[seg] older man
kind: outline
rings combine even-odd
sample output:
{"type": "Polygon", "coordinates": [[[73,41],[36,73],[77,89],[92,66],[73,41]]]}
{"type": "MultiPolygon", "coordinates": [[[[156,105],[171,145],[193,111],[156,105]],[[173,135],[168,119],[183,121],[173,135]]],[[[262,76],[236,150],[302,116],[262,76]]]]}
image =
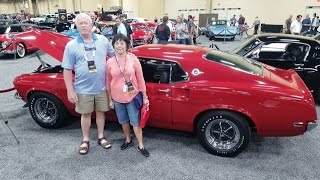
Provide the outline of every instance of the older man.
{"type": "Polygon", "coordinates": [[[105,76],[106,72],[106,56],[112,57],[115,53],[108,39],[101,35],[96,34],[91,32],[93,23],[89,15],[81,13],[76,16],[75,21],[77,28],[79,31],[79,36],[67,43],[65,50],[62,63],[64,80],[67,88],[67,92],[68,100],[76,105],[76,111],[81,114],[81,123],[83,138],[79,151],[81,155],[87,154],[89,150],[89,134],[91,123],[91,114],[95,109],[96,115],[96,120],[98,131],[98,144],[107,149],[111,147],[111,145],[104,137],[105,112],[109,110],[108,103],[108,97],[106,91],[106,80],[105,76]],[[73,83],[72,69],[75,71],[75,79],[73,83]]]}

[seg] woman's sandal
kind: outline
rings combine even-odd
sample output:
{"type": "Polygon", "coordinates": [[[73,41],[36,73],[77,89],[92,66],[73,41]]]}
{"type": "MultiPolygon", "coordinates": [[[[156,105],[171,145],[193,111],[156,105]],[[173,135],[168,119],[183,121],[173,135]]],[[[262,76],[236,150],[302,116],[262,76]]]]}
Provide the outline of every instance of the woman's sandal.
{"type": "Polygon", "coordinates": [[[82,142],[79,149],[79,153],[80,155],[84,155],[88,153],[89,149],[90,146],[89,141],[82,141],[82,142]],[[88,146],[81,146],[85,144],[88,146]]]}
{"type": "Polygon", "coordinates": [[[111,143],[107,141],[104,137],[98,139],[98,144],[100,145],[105,149],[110,149],[111,147],[111,143]],[[103,143],[101,142],[104,141],[103,143]]]}

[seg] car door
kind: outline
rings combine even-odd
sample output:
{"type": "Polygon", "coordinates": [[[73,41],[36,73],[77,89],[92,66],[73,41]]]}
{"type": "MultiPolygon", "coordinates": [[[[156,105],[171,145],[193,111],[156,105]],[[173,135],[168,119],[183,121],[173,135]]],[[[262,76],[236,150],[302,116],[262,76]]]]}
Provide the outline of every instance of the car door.
{"type": "Polygon", "coordinates": [[[149,125],[164,128],[170,128],[172,125],[172,98],[170,80],[170,75],[171,65],[170,61],[166,61],[157,59],[143,58],[139,58],[141,64],[144,77],[146,84],[147,90],[147,94],[149,98],[150,104],[150,116],[148,122],[149,125]]]}

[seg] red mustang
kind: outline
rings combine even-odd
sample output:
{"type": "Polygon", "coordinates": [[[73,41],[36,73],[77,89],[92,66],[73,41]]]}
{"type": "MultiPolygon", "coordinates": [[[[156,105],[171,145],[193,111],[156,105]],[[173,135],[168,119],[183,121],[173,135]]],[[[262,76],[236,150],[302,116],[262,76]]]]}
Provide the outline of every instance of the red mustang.
{"type": "MultiPolygon", "coordinates": [[[[203,47],[179,45],[155,45],[140,46],[129,50],[140,59],[150,101],[150,116],[148,126],[186,131],[196,133],[200,142],[207,151],[213,154],[221,156],[235,156],[247,147],[252,133],[262,136],[290,136],[301,135],[317,126],[317,116],[314,101],[311,94],[297,73],[293,70],[282,70],[248,59],[203,47]]],[[[76,116],[74,105],[67,100],[67,91],[63,80],[62,69],[60,65],[52,67],[42,61],[42,65],[34,72],[29,74],[23,74],[15,78],[14,85],[17,92],[16,96],[28,103],[31,115],[38,124],[45,128],[59,128],[69,119],[69,115],[76,116]]],[[[29,42],[61,61],[64,48],[69,38],[59,34],[36,30],[29,33],[33,38],[29,42]]],[[[114,117],[111,110],[108,117],[114,117]]]]}
{"type": "Polygon", "coordinates": [[[154,36],[154,32],[150,29],[147,23],[141,22],[134,22],[136,23],[131,23],[130,25],[133,32],[132,37],[133,42],[133,46],[136,46],[146,44],[151,44],[153,40],[154,36]]]}
{"type": "Polygon", "coordinates": [[[38,29],[38,26],[33,24],[26,24],[22,23],[20,24],[14,24],[2,26],[0,26],[0,54],[13,54],[16,52],[17,57],[21,58],[25,56],[26,52],[33,51],[37,50],[38,49],[32,46],[32,45],[28,43],[29,36],[24,33],[26,32],[34,29],[38,29]]]}

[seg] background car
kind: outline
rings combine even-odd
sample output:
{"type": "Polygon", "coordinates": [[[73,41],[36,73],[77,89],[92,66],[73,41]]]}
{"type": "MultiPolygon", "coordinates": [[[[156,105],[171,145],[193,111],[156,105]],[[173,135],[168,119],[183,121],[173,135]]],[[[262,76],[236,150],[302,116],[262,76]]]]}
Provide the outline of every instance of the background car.
{"type": "Polygon", "coordinates": [[[27,52],[29,52],[37,50],[37,49],[25,40],[28,39],[28,35],[25,34],[25,32],[36,29],[40,29],[37,25],[20,23],[21,24],[9,24],[4,26],[0,26],[0,54],[13,54],[16,52],[17,57],[21,58],[25,56],[27,52]]]}
{"type": "Polygon", "coordinates": [[[133,46],[136,46],[146,44],[152,44],[154,36],[154,32],[150,29],[147,23],[141,23],[135,22],[137,23],[132,23],[130,24],[133,34],[132,32],[132,36],[133,46]]]}
{"type": "MultiPolygon", "coordinates": [[[[292,70],[282,70],[234,55],[203,47],[179,45],[164,45],[155,44],[139,46],[129,51],[136,55],[141,63],[150,102],[150,117],[148,121],[149,126],[192,132],[196,134],[201,145],[210,153],[221,156],[235,156],[244,150],[248,145],[252,133],[262,136],[293,136],[302,134],[316,127],[317,123],[317,116],[312,95],[296,72],[292,70]]],[[[27,102],[31,114],[36,123],[45,128],[59,128],[70,119],[68,115],[77,115],[74,105],[67,100],[67,93],[63,78],[61,65],[51,66],[42,61],[42,65],[32,73],[20,75],[14,79],[14,86],[17,91],[16,96],[27,102]]],[[[31,37],[30,42],[61,62],[62,60],[64,48],[70,38],[57,33],[42,31],[28,32],[31,37]]],[[[116,120],[113,111],[109,111],[107,117],[116,120]]]]}
{"type": "Polygon", "coordinates": [[[234,40],[236,35],[237,35],[239,30],[238,29],[236,26],[230,26],[227,20],[218,20],[213,22],[211,23],[213,24],[209,24],[206,29],[207,29],[207,36],[208,36],[210,40],[219,39],[217,38],[223,39],[227,39],[234,40]]]}
{"type": "Polygon", "coordinates": [[[304,81],[307,86],[313,94],[316,101],[320,103],[320,46],[319,41],[312,38],[301,36],[281,34],[263,34],[254,36],[245,42],[233,51],[236,54],[242,56],[246,58],[250,58],[281,69],[294,69],[300,76],[304,81]]]}

